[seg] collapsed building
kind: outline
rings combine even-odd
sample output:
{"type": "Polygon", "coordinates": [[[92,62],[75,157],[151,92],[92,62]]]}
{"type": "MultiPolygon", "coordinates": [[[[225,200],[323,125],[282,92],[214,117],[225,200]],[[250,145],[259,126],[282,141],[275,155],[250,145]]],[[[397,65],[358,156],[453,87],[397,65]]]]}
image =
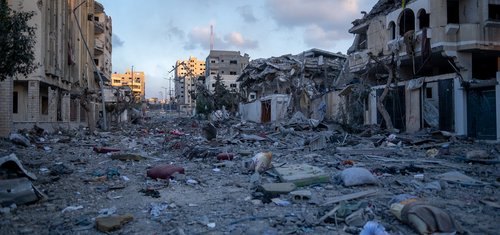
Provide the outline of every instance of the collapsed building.
{"type": "Polygon", "coordinates": [[[357,78],[370,87],[370,94],[364,102],[364,124],[380,124],[411,133],[424,128],[431,128],[453,132],[457,134],[482,139],[500,140],[500,17],[499,13],[500,1],[496,0],[481,1],[463,0],[452,0],[442,1],[420,0],[407,1],[403,6],[401,1],[387,0],[380,0],[369,13],[354,21],[349,32],[355,34],[355,40],[348,52],[348,70],[357,78]]]}
{"type": "Polygon", "coordinates": [[[312,49],[296,55],[285,55],[278,57],[273,57],[266,59],[260,59],[252,60],[237,80],[240,84],[240,92],[242,97],[245,97],[244,103],[240,104],[240,111],[243,119],[259,122],[264,122],[275,121],[283,118],[288,114],[299,111],[303,113],[306,117],[318,119],[331,118],[333,114],[330,103],[336,102],[332,94],[335,90],[333,85],[336,78],[340,75],[343,66],[346,60],[346,56],[339,53],[333,53],[318,49],[312,49]]]}

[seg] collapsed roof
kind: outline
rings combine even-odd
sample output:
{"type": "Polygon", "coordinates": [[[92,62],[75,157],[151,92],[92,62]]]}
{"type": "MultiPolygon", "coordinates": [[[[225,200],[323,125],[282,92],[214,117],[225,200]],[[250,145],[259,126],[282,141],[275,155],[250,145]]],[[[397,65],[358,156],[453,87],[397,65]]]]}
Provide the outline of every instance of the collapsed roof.
{"type": "Polygon", "coordinates": [[[289,54],[278,57],[273,57],[266,59],[261,58],[250,61],[249,65],[242,72],[237,81],[240,82],[240,88],[258,90],[256,87],[266,86],[279,83],[281,88],[289,88],[293,91],[301,90],[305,88],[308,95],[311,97],[316,94],[324,93],[332,88],[333,82],[339,75],[346,60],[346,56],[339,53],[333,53],[317,49],[312,49],[296,55],[289,54]]]}

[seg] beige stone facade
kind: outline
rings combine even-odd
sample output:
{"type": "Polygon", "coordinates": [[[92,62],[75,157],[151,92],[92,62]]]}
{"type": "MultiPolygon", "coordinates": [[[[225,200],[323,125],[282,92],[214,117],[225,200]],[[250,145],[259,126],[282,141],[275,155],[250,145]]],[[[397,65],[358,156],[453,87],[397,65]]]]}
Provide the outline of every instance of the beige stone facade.
{"type": "MultiPolygon", "coordinates": [[[[0,100],[9,104],[1,105],[2,109],[0,116],[0,136],[6,136],[10,132],[19,128],[29,128],[34,125],[50,129],[83,124],[95,125],[101,109],[99,94],[99,81],[96,76],[97,69],[94,65],[94,48],[96,44],[95,25],[94,19],[95,9],[94,0],[81,1],[77,0],[44,0],[36,1],[8,0],[9,5],[13,10],[22,11],[31,11],[35,13],[29,24],[36,26],[35,38],[36,42],[34,49],[35,59],[34,63],[39,64],[38,68],[31,74],[26,77],[18,76],[11,80],[2,82],[0,86],[2,90],[0,100]],[[83,102],[85,108],[81,105],[84,98],[87,102],[83,102]],[[86,121],[91,119],[91,123],[86,121]]],[[[110,68],[103,68],[105,72],[110,72],[110,68]]],[[[110,60],[111,48],[108,55],[110,60]]]]}
{"type": "Polygon", "coordinates": [[[128,86],[131,90],[134,97],[135,102],[145,101],[145,91],[146,81],[145,73],[142,71],[127,70],[124,74],[114,72],[112,75],[112,81],[111,85],[115,87],[128,86]]]}
{"type": "Polygon", "coordinates": [[[190,111],[195,105],[195,100],[192,99],[190,92],[195,90],[196,83],[196,79],[200,76],[205,75],[205,61],[199,60],[195,57],[191,56],[186,60],[177,60],[175,67],[175,75],[174,79],[175,83],[175,99],[178,106],[181,110],[186,111],[190,111]]]}

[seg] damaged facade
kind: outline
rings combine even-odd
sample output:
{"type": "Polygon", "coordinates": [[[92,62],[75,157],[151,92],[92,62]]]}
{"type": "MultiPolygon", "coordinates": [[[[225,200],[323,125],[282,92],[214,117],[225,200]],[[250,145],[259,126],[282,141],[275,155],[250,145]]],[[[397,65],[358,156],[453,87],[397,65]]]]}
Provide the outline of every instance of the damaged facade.
{"type": "Polygon", "coordinates": [[[207,88],[210,92],[214,92],[215,88],[216,77],[220,76],[221,80],[228,89],[232,91],[239,91],[239,83],[236,81],[239,75],[242,74],[243,69],[248,65],[249,61],[249,55],[247,54],[241,55],[239,51],[231,51],[215,50],[211,50],[206,60],[206,70],[205,75],[206,79],[205,84],[207,88]]]}
{"type": "MultiPolygon", "coordinates": [[[[96,42],[96,26],[95,9],[100,9],[98,13],[108,20],[101,5],[92,0],[85,1],[82,5],[80,1],[73,0],[67,1],[30,1],[8,0],[9,5],[13,10],[22,11],[31,11],[35,13],[29,24],[36,26],[36,43],[34,49],[35,59],[34,63],[39,65],[35,71],[26,77],[20,76],[0,82],[0,91],[2,103],[0,107],[0,136],[6,136],[13,130],[37,125],[49,128],[68,127],[72,124],[87,124],[95,127],[101,108],[99,77],[94,71],[103,70],[108,73],[112,63],[98,67],[94,64],[94,48],[99,45],[96,42]]],[[[109,35],[111,35],[110,21],[105,24],[109,29],[109,35]]],[[[106,46],[111,51],[110,39],[106,46]]]]}
{"type": "Polygon", "coordinates": [[[332,95],[335,90],[334,86],[334,82],[338,77],[346,60],[344,55],[316,49],[312,49],[296,55],[286,55],[264,59],[253,59],[236,81],[240,82],[240,92],[242,96],[246,98],[247,104],[240,104],[240,112],[244,119],[260,122],[266,122],[284,118],[288,114],[293,112],[300,111],[308,117],[317,119],[332,118],[332,112],[328,112],[328,106],[335,102],[332,95]],[[281,96],[286,96],[286,99],[281,96]]]}
{"type": "Polygon", "coordinates": [[[449,0],[445,1],[418,0],[408,1],[403,8],[400,1],[381,0],[361,19],[355,20],[349,32],[356,35],[355,41],[348,52],[349,71],[371,88],[370,95],[365,101],[365,124],[384,124],[383,118],[377,110],[377,101],[384,92],[384,88],[389,87],[387,95],[382,103],[390,117],[394,128],[411,133],[424,128],[434,128],[481,139],[500,139],[500,43],[500,19],[498,12],[500,1],[449,0]]]}
{"type": "Polygon", "coordinates": [[[190,94],[196,90],[196,79],[201,76],[205,73],[205,61],[199,60],[196,57],[190,56],[188,60],[177,60],[173,71],[175,71],[175,75],[174,79],[175,83],[175,99],[177,104],[180,111],[185,111],[190,112],[194,107],[196,102],[190,94]]]}

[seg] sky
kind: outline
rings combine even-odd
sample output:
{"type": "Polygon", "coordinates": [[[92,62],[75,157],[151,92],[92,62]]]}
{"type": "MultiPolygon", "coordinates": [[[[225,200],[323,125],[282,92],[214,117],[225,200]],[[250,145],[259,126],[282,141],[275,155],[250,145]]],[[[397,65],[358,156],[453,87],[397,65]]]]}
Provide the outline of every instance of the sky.
{"type": "Polygon", "coordinates": [[[378,0],[142,0],[97,0],[104,5],[106,14],[112,18],[113,29],[112,72],[122,73],[134,67],[134,71],[144,71],[146,78],[146,97],[163,98],[163,93],[169,89],[173,89],[173,82],[167,78],[173,77],[173,72],[169,73],[177,60],[185,60],[192,56],[204,61],[210,52],[210,25],[214,30],[214,49],[239,51],[249,55],[251,59],[266,58],[288,54],[296,54],[314,48],[346,54],[354,39],[354,35],[348,33],[352,21],[362,17],[361,11],[369,12],[378,0]]]}

